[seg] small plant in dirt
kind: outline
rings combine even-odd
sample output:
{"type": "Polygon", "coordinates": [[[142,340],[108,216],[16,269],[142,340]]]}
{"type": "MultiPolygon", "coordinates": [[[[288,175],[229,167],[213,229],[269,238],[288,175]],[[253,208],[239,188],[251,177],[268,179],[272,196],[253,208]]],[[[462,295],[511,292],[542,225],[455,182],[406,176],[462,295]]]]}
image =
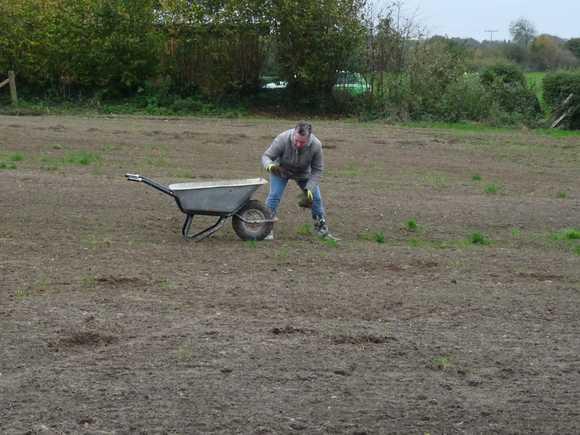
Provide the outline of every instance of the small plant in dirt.
{"type": "Polygon", "coordinates": [[[409,220],[405,222],[405,227],[407,231],[412,232],[417,232],[419,228],[416,219],[409,219],[409,220]]]}
{"type": "Polygon", "coordinates": [[[476,174],[472,176],[472,181],[476,181],[478,182],[482,180],[482,177],[478,174],[476,174]]]}
{"type": "Polygon", "coordinates": [[[574,251],[575,255],[580,256],[580,245],[577,245],[574,249],[574,251]]]}
{"type": "Polygon", "coordinates": [[[166,278],[159,281],[159,287],[166,290],[178,288],[177,287],[176,283],[166,278]]]}
{"type": "Polygon", "coordinates": [[[325,245],[330,248],[334,248],[338,247],[338,243],[336,239],[326,237],[324,238],[320,238],[320,241],[325,245]]]}
{"type": "Polygon", "coordinates": [[[95,288],[97,284],[97,280],[95,276],[83,276],[81,280],[82,287],[86,289],[91,289],[95,288]]]}
{"type": "Polygon", "coordinates": [[[0,161],[0,170],[14,170],[18,168],[14,162],[8,162],[0,161]]]}
{"type": "Polygon", "coordinates": [[[556,240],[580,240],[580,230],[572,228],[568,229],[564,229],[554,234],[553,238],[556,240]]]}
{"type": "Polygon", "coordinates": [[[468,238],[469,243],[475,245],[488,245],[491,243],[489,239],[485,234],[478,232],[473,232],[468,238]]]}
{"type": "Polygon", "coordinates": [[[297,233],[298,235],[303,236],[311,236],[313,233],[313,229],[312,225],[308,224],[304,224],[298,228],[297,233]]]}
{"type": "Polygon", "coordinates": [[[24,155],[20,153],[13,153],[15,154],[11,154],[8,158],[8,160],[12,162],[16,162],[23,161],[24,159],[24,155]]]}
{"type": "Polygon", "coordinates": [[[376,242],[380,244],[384,244],[385,242],[385,237],[384,232],[380,231],[378,232],[376,232],[374,238],[376,242]]]}
{"type": "Polygon", "coordinates": [[[91,235],[86,236],[81,239],[81,245],[86,249],[91,249],[106,248],[110,247],[113,243],[112,239],[108,237],[99,237],[93,234],[89,234],[91,235]]]}
{"type": "Polygon", "coordinates": [[[17,301],[22,301],[30,297],[31,297],[31,293],[30,289],[23,289],[21,288],[16,290],[15,295],[17,301]]]}
{"type": "Polygon", "coordinates": [[[248,240],[245,242],[247,247],[251,249],[256,249],[257,245],[257,244],[256,240],[248,240]]]}
{"type": "Polygon", "coordinates": [[[192,346],[190,343],[186,343],[182,344],[177,348],[175,353],[176,355],[177,360],[182,361],[188,361],[192,359],[194,354],[192,346]]]}
{"type": "Polygon", "coordinates": [[[76,152],[71,152],[66,154],[64,158],[65,163],[75,165],[80,165],[84,166],[92,164],[100,161],[100,157],[96,154],[90,152],[84,151],[80,151],[76,152]]]}
{"type": "Polygon", "coordinates": [[[497,184],[493,183],[486,185],[484,189],[484,192],[488,194],[495,194],[499,192],[500,188],[497,184]]]}
{"type": "Polygon", "coordinates": [[[451,358],[450,356],[437,356],[432,359],[431,363],[433,368],[435,369],[444,371],[452,367],[451,358]]]}
{"type": "Polygon", "coordinates": [[[511,232],[512,238],[517,239],[521,237],[522,233],[520,229],[519,228],[515,228],[511,230],[511,232]]]}
{"type": "Polygon", "coordinates": [[[558,192],[557,197],[557,198],[562,199],[566,199],[568,195],[567,196],[567,192],[562,191],[558,192]]]}

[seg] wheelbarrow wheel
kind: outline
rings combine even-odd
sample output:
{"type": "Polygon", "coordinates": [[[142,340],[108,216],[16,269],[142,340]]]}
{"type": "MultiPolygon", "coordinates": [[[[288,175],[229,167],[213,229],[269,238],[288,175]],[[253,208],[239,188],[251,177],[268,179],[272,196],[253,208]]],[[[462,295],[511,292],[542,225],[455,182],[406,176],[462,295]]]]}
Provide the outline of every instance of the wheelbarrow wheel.
{"type": "Polygon", "coordinates": [[[232,225],[235,232],[242,240],[263,240],[272,230],[273,226],[273,222],[260,222],[254,223],[251,221],[262,221],[271,219],[271,212],[262,203],[256,200],[249,200],[246,204],[232,219],[232,225]]]}

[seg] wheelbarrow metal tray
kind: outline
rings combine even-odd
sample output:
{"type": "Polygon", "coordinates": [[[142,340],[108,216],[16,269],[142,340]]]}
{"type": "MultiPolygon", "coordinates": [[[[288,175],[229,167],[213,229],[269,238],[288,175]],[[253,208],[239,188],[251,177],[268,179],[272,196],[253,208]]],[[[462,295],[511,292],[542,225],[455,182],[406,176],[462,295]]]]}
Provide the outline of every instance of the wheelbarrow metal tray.
{"type": "Polygon", "coordinates": [[[268,182],[262,178],[255,178],[253,179],[221,180],[202,181],[198,182],[175,183],[168,186],[175,196],[183,211],[188,214],[217,215],[223,216],[232,214],[238,211],[250,198],[255,191],[262,185],[268,182]]]}

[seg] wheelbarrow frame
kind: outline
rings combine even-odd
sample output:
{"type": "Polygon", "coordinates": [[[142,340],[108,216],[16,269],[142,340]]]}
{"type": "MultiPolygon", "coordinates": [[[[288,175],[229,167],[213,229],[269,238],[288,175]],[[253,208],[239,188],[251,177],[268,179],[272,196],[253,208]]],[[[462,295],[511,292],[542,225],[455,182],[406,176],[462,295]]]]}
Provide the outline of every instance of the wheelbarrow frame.
{"type": "Polygon", "coordinates": [[[247,220],[240,212],[244,207],[250,203],[252,194],[263,184],[267,184],[267,180],[262,178],[241,180],[225,180],[190,183],[177,183],[167,186],[149,178],[138,174],[127,173],[125,177],[130,181],[141,182],[173,198],[179,208],[186,216],[181,232],[184,239],[198,241],[205,239],[223,227],[227,219],[234,216],[247,224],[275,223],[276,218],[247,220]],[[191,225],[194,215],[218,216],[217,221],[212,225],[194,234],[190,234],[191,225]],[[203,207],[198,204],[192,204],[190,191],[205,191],[205,198],[203,198],[203,207]],[[212,200],[218,189],[225,189],[227,192],[221,203],[212,200]],[[208,194],[209,189],[214,192],[208,194]]]}

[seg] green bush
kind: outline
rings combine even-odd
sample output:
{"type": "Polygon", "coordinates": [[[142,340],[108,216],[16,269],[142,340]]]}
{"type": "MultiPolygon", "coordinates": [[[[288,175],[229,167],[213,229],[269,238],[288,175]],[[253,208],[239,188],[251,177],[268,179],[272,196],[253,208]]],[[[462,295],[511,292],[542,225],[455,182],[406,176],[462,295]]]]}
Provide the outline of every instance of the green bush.
{"type": "Polygon", "coordinates": [[[552,112],[556,111],[563,102],[571,93],[575,96],[572,102],[575,107],[575,109],[567,121],[567,126],[572,129],[580,129],[580,71],[563,71],[559,72],[551,73],[546,74],[543,81],[544,95],[544,100],[546,104],[552,112]]]}
{"type": "Polygon", "coordinates": [[[522,70],[518,66],[507,64],[499,64],[488,68],[481,73],[481,82],[485,87],[493,104],[490,107],[492,120],[495,120],[498,125],[521,123],[533,125],[539,120],[542,114],[540,103],[534,91],[528,84],[522,70]]]}
{"type": "Polygon", "coordinates": [[[441,99],[441,110],[444,120],[453,122],[470,120],[473,121],[484,121],[488,119],[490,114],[490,110],[493,104],[492,96],[481,82],[477,74],[470,73],[462,76],[455,82],[449,85],[441,99]]]}
{"type": "Polygon", "coordinates": [[[498,63],[500,64],[493,65],[485,69],[481,74],[481,81],[485,86],[490,86],[496,83],[525,86],[526,85],[526,81],[524,73],[521,68],[516,65],[503,63],[498,63]]]}

